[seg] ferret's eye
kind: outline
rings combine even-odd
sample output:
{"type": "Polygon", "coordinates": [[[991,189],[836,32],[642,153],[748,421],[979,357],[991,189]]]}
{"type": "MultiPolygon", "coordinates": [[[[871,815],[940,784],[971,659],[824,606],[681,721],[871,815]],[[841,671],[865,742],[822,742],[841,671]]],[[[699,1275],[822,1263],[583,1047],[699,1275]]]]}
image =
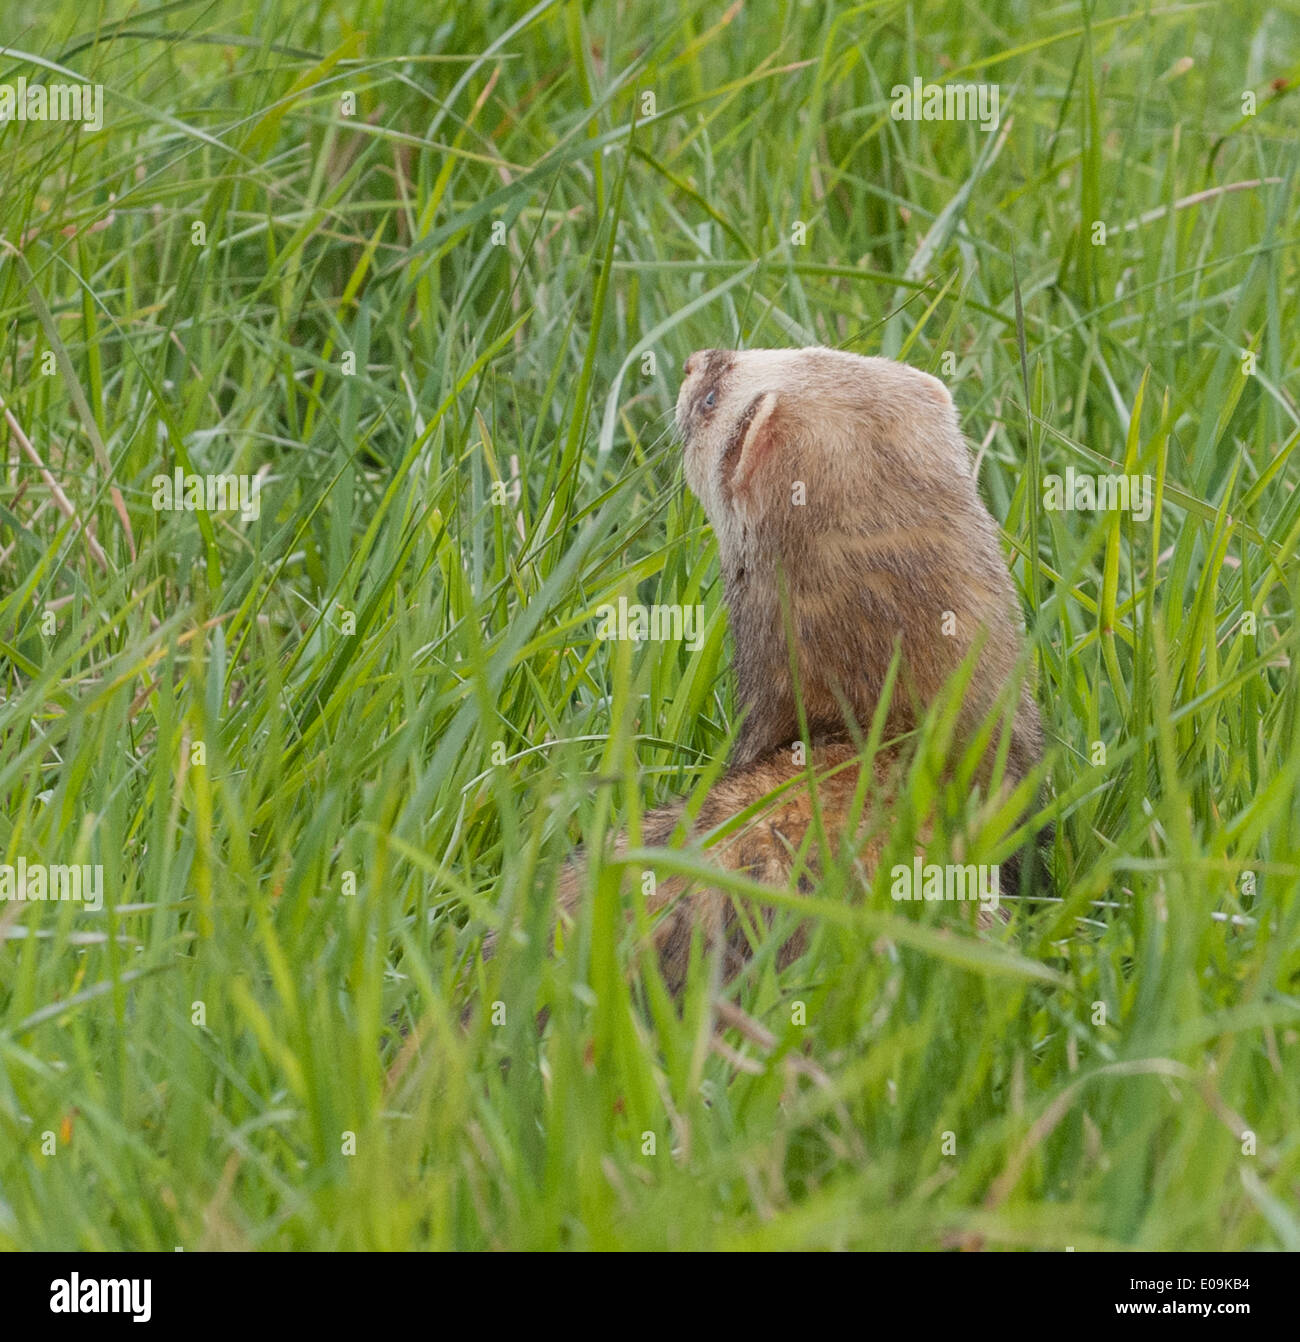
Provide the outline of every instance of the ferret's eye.
{"type": "Polygon", "coordinates": [[[716,402],[716,390],[711,389],[706,395],[703,400],[703,406],[707,409],[712,409],[716,402]]]}

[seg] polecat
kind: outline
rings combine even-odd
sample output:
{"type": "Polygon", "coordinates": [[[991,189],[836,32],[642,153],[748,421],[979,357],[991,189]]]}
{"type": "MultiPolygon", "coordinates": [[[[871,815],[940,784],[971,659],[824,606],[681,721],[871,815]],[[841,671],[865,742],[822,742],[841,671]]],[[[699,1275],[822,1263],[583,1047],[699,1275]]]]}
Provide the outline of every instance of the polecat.
{"type": "MultiPolygon", "coordinates": [[[[737,709],[744,715],[728,771],[710,791],[691,831],[701,835],[808,770],[791,745],[802,738],[799,707],[802,702],[815,770],[854,760],[853,729],[867,733],[897,646],[901,667],[886,721],[890,736],[911,730],[970,651],[979,648],[958,716],[954,738],[961,747],[984,722],[1013,673],[1023,645],[1019,607],[993,520],[980,500],[952,399],[939,379],[897,362],[816,347],[788,350],[702,350],[688,357],[676,409],[687,483],[700,500],[717,538],[734,643],[737,709]]],[[[661,881],[646,907],[660,916],[653,931],[665,980],[675,993],[684,983],[693,928],[700,928],[706,946],[722,948],[728,978],[747,960],[751,949],[732,897],[673,878],[661,881]]],[[[788,887],[812,817],[812,800],[806,786],[794,788],[755,820],[707,851],[710,860],[770,885],[788,887]]],[[[1030,686],[1024,684],[1016,705],[1003,780],[1013,785],[1034,767],[1042,750],[1040,719],[1030,686]]],[[[858,769],[848,766],[818,784],[816,799],[828,837],[842,839],[858,783],[858,769]]],[[[647,814],[641,830],[644,846],[666,845],[681,817],[681,804],[647,814]]],[[[877,817],[857,856],[868,873],[878,861],[888,828],[877,817]]],[[[580,871],[570,865],[560,879],[559,909],[570,914],[581,897],[580,871]]],[[[896,784],[897,751],[884,750],[872,765],[883,796],[896,784]]],[[[801,951],[804,937],[798,932],[777,958],[785,964],[801,951]]],[[[985,756],[991,766],[997,732],[985,756]]]]}

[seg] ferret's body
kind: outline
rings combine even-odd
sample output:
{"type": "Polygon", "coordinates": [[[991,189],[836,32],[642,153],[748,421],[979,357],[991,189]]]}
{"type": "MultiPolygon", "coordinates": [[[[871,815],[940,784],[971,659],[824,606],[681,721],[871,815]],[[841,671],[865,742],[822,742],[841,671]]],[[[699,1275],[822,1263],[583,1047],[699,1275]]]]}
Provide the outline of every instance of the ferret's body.
{"type": "MultiPolygon", "coordinates": [[[[755,813],[707,849],[708,861],[778,889],[811,891],[822,853],[814,824],[813,795],[804,782],[808,768],[793,763],[794,752],[787,748],[731,768],[711,789],[690,830],[701,836],[755,806],[755,813]],[[795,783],[765,805],[757,805],[797,778],[795,783]],[[803,873],[796,884],[793,873],[797,864],[803,873]]],[[[698,927],[705,947],[722,949],[724,978],[730,979],[749,957],[752,948],[734,897],[674,875],[658,880],[645,901],[647,914],[656,919],[654,934],[661,970],[671,993],[679,993],[685,981],[693,932],[698,927]]],[[[872,762],[873,774],[862,797],[857,796],[861,769],[858,749],[848,742],[813,746],[810,763],[819,776],[815,797],[823,835],[832,843],[839,843],[851,824],[857,836],[856,859],[866,873],[875,868],[889,835],[880,823],[879,802],[888,799],[896,785],[897,752],[882,749],[872,762]]],[[[668,847],[682,816],[682,804],[650,811],[643,818],[641,839],[646,848],[668,847]]],[[[557,900],[563,913],[571,914],[582,897],[582,870],[570,864],[561,877],[557,900]]],[[[800,928],[779,948],[778,967],[789,964],[805,947],[805,929],[800,928]]],[[[745,915],[757,923],[770,922],[770,912],[746,902],[745,915]]]]}
{"type": "MultiPolygon", "coordinates": [[[[800,735],[784,610],[792,621],[800,690],[811,736],[843,737],[846,705],[863,732],[873,717],[896,644],[901,644],[902,684],[891,698],[890,729],[911,729],[978,640],[984,643],[964,699],[957,735],[967,737],[982,722],[1013,672],[1021,647],[1019,607],[992,519],[980,500],[951,397],[937,378],[889,360],[814,348],[784,351],[705,351],[689,358],[676,417],[685,443],[685,472],[716,533],[735,646],[738,707],[746,713],[732,763],[754,760],[800,735]]],[[[1042,753],[1037,707],[1027,685],[1018,706],[1007,773],[1018,779],[1042,753]]]]}
{"type": "MultiPolygon", "coordinates": [[[[823,828],[833,844],[843,842],[859,780],[855,758],[854,731],[867,735],[896,649],[902,658],[886,724],[889,737],[911,730],[973,648],[979,649],[956,724],[955,745],[960,749],[986,720],[1013,674],[1022,645],[1020,610],[993,521],[978,497],[967,447],[949,393],[939,380],[899,363],[821,348],[701,352],[688,358],[676,410],[687,482],[701,501],[716,535],[734,643],[737,707],[743,718],[728,772],[713,787],[691,831],[703,835],[795,778],[807,779],[807,766],[792,745],[802,739],[801,702],[816,770],[833,770],[816,788],[823,828]]],[[[723,948],[728,977],[746,960],[750,948],[731,896],[672,879],[659,881],[648,911],[661,911],[654,933],[665,977],[675,992],[684,980],[693,928],[700,927],[706,946],[723,948]]],[[[812,816],[812,798],[802,781],[753,821],[708,849],[707,860],[787,889],[812,816]]],[[[856,858],[869,875],[890,827],[877,808],[887,806],[900,753],[884,749],[875,760],[871,803],[855,829],[856,858]]],[[[1015,784],[1042,755],[1038,711],[1027,683],[1016,704],[1003,784],[1015,784]]],[[[681,806],[648,814],[641,835],[646,846],[666,844],[680,820],[681,806]]],[[[560,907],[569,913],[581,897],[581,877],[571,866],[560,883],[560,907]]],[[[977,778],[986,784],[999,739],[996,729],[977,778]]],[[[803,947],[799,934],[781,952],[786,961],[803,947]]]]}

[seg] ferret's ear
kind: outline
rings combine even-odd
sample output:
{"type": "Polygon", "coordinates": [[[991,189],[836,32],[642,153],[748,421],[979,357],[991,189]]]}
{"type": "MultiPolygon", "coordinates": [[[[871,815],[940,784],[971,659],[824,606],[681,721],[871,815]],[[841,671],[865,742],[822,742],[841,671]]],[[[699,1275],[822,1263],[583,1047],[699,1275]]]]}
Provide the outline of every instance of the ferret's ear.
{"type": "Polygon", "coordinates": [[[777,435],[777,421],[773,418],[780,399],[777,392],[769,391],[760,394],[752,400],[737,422],[725,448],[722,464],[723,481],[732,493],[745,488],[759,462],[770,452],[777,435]]]}

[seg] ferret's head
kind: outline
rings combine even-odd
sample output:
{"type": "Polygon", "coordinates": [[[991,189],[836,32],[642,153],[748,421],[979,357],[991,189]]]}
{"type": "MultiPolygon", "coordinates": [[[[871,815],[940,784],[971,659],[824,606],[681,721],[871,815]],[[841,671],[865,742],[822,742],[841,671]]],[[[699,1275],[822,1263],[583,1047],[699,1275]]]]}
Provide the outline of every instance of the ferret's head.
{"type": "Polygon", "coordinates": [[[687,482],[702,503],[726,556],[748,523],[789,521],[825,525],[844,511],[860,519],[877,507],[934,504],[933,489],[971,491],[969,459],[949,393],[938,379],[901,363],[820,347],[781,350],[701,350],[687,358],[676,410],[687,482]]]}

